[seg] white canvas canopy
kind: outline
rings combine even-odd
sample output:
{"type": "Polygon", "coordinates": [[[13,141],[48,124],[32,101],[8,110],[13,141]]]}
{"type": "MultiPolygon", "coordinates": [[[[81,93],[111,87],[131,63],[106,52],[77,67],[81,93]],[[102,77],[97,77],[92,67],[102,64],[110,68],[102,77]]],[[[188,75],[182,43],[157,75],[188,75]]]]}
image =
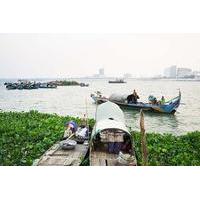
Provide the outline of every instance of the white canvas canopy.
{"type": "Polygon", "coordinates": [[[125,102],[127,98],[128,94],[119,94],[113,93],[115,94],[111,94],[109,98],[110,101],[115,101],[123,103],[125,103],[125,102]]]}
{"type": "Polygon", "coordinates": [[[120,122],[125,123],[124,115],[122,111],[119,107],[119,106],[109,101],[107,102],[102,104],[98,106],[96,116],[96,121],[99,122],[99,121],[111,118],[115,120],[120,122]]]}
{"type": "Polygon", "coordinates": [[[106,129],[118,129],[123,131],[127,133],[129,133],[129,132],[125,124],[124,114],[123,113],[119,106],[113,103],[108,101],[108,102],[102,104],[98,106],[96,116],[96,123],[95,128],[93,131],[93,136],[97,134],[99,132],[106,129]]]}
{"type": "Polygon", "coordinates": [[[98,122],[97,121],[96,128],[96,132],[97,132],[107,129],[118,129],[123,131],[127,133],[129,133],[129,132],[125,124],[121,122],[113,120],[107,119],[103,119],[105,120],[102,120],[98,122]]]}

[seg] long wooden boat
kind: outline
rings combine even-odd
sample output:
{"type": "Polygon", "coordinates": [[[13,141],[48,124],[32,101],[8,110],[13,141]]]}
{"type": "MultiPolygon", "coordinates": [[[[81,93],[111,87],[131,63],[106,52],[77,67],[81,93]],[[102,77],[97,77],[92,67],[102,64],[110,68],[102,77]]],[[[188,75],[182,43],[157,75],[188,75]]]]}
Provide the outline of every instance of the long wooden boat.
{"type": "MultiPolygon", "coordinates": [[[[80,143],[81,142],[76,142],[78,138],[75,138],[74,136],[73,140],[70,141],[75,142],[75,146],[68,146],[64,148],[63,149],[63,144],[70,140],[68,139],[67,139],[60,141],[56,143],[48,150],[38,159],[34,161],[33,165],[36,166],[80,166],[83,160],[86,156],[88,152],[89,148],[88,140],[85,140],[80,143]]],[[[79,131],[81,130],[80,128],[79,131]]]]}
{"type": "Polygon", "coordinates": [[[119,106],[111,102],[107,102],[98,106],[96,114],[96,123],[93,130],[90,141],[90,166],[119,166],[123,165],[128,166],[136,166],[137,164],[132,138],[130,133],[125,125],[124,115],[122,111],[119,106]]]}
{"type": "Polygon", "coordinates": [[[57,85],[56,84],[48,83],[40,83],[39,86],[39,88],[44,89],[56,89],[57,87],[57,85]]]}
{"type": "Polygon", "coordinates": [[[89,84],[85,83],[80,83],[80,87],[89,87],[89,84]]]}
{"type": "Polygon", "coordinates": [[[117,79],[115,80],[109,80],[108,83],[115,84],[120,84],[127,83],[122,79],[117,79]]]}
{"type": "Polygon", "coordinates": [[[60,145],[60,142],[59,142],[55,144],[46,152],[44,154],[41,158],[35,161],[33,165],[38,166],[78,166],[81,164],[82,160],[86,155],[88,151],[88,145],[81,144],[77,144],[75,148],[76,149],[67,150],[63,150],[60,145]]]}
{"type": "Polygon", "coordinates": [[[139,102],[137,104],[131,103],[127,103],[124,99],[124,101],[111,100],[110,98],[104,97],[99,92],[96,94],[91,94],[91,97],[97,105],[98,104],[104,103],[110,101],[117,104],[118,105],[123,108],[134,109],[139,109],[137,110],[143,109],[144,111],[148,111],[161,113],[174,114],[177,110],[180,104],[181,98],[181,93],[179,90],[179,94],[178,96],[163,104],[155,104],[139,102]]]}

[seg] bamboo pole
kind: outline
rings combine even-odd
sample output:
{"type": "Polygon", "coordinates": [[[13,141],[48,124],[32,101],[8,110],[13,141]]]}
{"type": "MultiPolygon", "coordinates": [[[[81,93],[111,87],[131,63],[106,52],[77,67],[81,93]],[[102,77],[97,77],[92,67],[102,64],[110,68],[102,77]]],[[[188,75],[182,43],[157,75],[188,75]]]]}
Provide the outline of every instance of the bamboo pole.
{"type": "Polygon", "coordinates": [[[88,130],[88,135],[89,133],[89,128],[88,115],[88,110],[87,97],[85,98],[86,112],[86,126],[88,130]]]}
{"type": "Polygon", "coordinates": [[[144,124],[144,114],[142,109],[141,108],[140,115],[140,123],[141,139],[141,144],[142,160],[142,164],[143,166],[147,166],[148,164],[148,152],[147,147],[146,136],[144,124]]]}

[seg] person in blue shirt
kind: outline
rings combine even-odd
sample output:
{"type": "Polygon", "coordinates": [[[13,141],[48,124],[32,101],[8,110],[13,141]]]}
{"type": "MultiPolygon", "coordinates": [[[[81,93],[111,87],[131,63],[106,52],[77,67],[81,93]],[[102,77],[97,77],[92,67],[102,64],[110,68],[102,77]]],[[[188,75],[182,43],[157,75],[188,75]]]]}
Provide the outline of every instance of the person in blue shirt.
{"type": "Polygon", "coordinates": [[[65,124],[65,132],[63,138],[63,139],[67,139],[69,137],[73,134],[75,134],[78,128],[78,126],[76,122],[72,121],[68,122],[65,124]]]}

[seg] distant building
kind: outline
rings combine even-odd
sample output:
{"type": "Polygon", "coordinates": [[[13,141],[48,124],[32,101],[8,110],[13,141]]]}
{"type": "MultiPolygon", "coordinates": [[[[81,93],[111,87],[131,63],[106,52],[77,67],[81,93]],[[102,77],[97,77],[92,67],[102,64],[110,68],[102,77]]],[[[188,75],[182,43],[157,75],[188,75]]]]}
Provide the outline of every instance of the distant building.
{"type": "Polygon", "coordinates": [[[97,74],[95,74],[91,77],[96,78],[104,78],[105,76],[104,72],[104,68],[100,68],[99,71],[99,73],[97,74]]]}
{"type": "Polygon", "coordinates": [[[104,68],[100,68],[99,71],[99,76],[104,76],[104,68]]]}
{"type": "Polygon", "coordinates": [[[199,75],[200,75],[200,71],[193,71],[193,75],[196,75],[194,76],[199,75]]]}
{"type": "Polygon", "coordinates": [[[167,78],[176,78],[177,72],[177,66],[175,65],[170,66],[172,67],[165,68],[164,72],[164,76],[167,78]]]}
{"type": "Polygon", "coordinates": [[[123,74],[125,75],[123,76],[125,79],[132,78],[132,75],[129,73],[125,73],[127,74],[123,74]]]}
{"type": "Polygon", "coordinates": [[[177,78],[190,78],[191,77],[192,79],[193,73],[192,75],[192,70],[189,68],[177,68],[177,78]]]}
{"type": "Polygon", "coordinates": [[[193,71],[194,78],[199,79],[200,79],[200,71],[193,71]]]}

